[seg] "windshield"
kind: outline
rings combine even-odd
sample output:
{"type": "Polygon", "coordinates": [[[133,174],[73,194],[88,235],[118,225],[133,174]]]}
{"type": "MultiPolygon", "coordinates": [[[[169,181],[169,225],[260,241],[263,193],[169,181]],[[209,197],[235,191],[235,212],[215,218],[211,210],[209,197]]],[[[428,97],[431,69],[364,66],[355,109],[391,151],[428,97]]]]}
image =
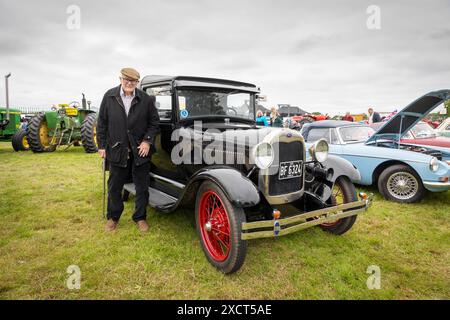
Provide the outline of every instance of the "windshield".
{"type": "Polygon", "coordinates": [[[181,119],[192,117],[205,116],[222,116],[235,117],[254,120],[255,119],[253,101],[250,93],[233,90],[205,89],[182,89],[178,91],[178,99],[181,119]]]}
{"type": "Polygon", "coordinates": [[[419,123],[416,125],[410,130],[414,137],[417,138],[426,138],[433,137],[436,135],[433,129],[426,123],[419,123]]]}
{"type": "Polygon", "coordinates": [[[362,126],[353,126],[349,127],[345,127],[339,128],[339,131],[342,139],[344,143],[360,142],[364,142],[365,141],[371,136],[375,133],[375,130],[370,127],[362,126]]]}

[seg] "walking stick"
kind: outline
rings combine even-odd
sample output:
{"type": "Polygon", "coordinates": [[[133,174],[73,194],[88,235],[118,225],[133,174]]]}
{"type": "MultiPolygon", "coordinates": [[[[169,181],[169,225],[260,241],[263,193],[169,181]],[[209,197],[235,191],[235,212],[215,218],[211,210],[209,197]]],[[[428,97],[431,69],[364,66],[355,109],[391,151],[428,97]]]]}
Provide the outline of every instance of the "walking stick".
{"type": "Polygon", "coordinates": [[[106,205],[106,170],[107,162],[106,158],[107,157],[103,158],[102,168],[103,174],[103,185],[102,204],[102,210],[103,218],[106,219],[106,211],[105,213],[106,205]]]}

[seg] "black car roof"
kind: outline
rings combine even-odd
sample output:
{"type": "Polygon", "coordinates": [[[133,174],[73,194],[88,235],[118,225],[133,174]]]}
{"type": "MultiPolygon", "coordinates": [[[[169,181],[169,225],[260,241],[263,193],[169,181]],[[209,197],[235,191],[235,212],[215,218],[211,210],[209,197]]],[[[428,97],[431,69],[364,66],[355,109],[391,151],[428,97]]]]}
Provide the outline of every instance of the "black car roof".
{"type": "Polygon", "coordinates": [[[320,128],[335,128],[353,126],[359,126],[370,127],[367,125],[362,123],[346,121],[338,120],[323,120],[305,124],[302,129],[302,134],[307,141],[309,134],[311,130],[311,129],[320,128]]]}
{"type": "Polygon", "coordinates": [[[183,76],[178,76],[156,75],[148,75],[143,78],[140,85],[144,85],[153,83],[179,81],[184,81],[201,82],[218,84],[234,86],[246,87],[257,88],[256,85],[244,82],[237,81],[224,79],[214,78],[203,77],[183,76]]]}

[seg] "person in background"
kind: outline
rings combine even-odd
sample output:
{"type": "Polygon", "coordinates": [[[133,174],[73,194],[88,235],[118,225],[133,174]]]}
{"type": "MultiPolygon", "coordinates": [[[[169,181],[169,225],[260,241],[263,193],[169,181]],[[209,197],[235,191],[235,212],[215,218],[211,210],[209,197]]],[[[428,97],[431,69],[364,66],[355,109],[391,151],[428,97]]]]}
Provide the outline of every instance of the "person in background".
{"type": "Polygon", "coordinates": [[[353,116],[351,116],[350,112],[346,112],[345,116],[342,118],[342,120],[347,121],[354,122],[354,120],[353,116]]]}
{"type": "Polygon", "coordinates": [[[27,130],[28,126],[28,120],[25,116],[21,116],[20,121],[21,122],[20,125],[20,129],[27,130]]]}
{"type": "Polygon", "coordinates": [[[269,126],[269,123],[267,119],[264,115],[262,111],[260,110],[259,109],[256,113],[256,123],[259,125],[269,126]]]}
{"type": "Polygon", "coordinates": [[[278,111],[275,107],[272,107],[271,110],[270,121],[271,119],[271,126],[274,127],[283,127],[283,119],[280,115],[278,111]]]}
{"type": "Polygon", "coordinates": [[[369,108],[368,111],[369,115],[368,120],[369,125],[374,123],[381,122],[381,118],[379,113],[378,112],[374,112],[374,110],[373,108],[369,108]]]}

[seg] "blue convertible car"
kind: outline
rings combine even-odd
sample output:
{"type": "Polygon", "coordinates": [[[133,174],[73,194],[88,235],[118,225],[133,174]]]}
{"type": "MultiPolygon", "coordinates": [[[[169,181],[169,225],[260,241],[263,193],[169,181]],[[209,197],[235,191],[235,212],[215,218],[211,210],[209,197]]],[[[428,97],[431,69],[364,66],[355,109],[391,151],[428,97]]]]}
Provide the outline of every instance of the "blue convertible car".
{"type": "Polygon", "coordinates": [[[363,185],[377,184],[379,191],[385,198],[399,202],[416,202],[423,198],[426,190],[434,192],[446,191],[450,189],[450,150],[437,150],[427,147],[408,145],[398,142],[404,134],[427,114],[450,97],[450,90],[441,90],[424,95],[406,107],[387,122],[376,132],[367,125],[344,121],[321,121],[305,125],[302,129],[302,133],[308,145],[321,139],[326,140],[329,144],[329,154],[335,154],[350,161],[360,172],[361,179],[353,182],[363,185]]]}

